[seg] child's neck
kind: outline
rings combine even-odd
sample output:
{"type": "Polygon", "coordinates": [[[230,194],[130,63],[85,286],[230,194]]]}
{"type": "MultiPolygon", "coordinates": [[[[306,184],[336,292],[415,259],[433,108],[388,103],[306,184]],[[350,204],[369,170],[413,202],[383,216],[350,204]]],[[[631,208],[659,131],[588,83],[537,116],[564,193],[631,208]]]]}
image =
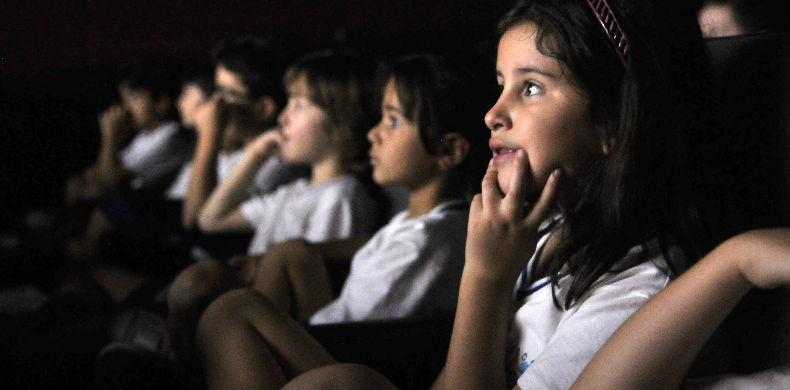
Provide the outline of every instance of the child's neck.
{"type": "Polygon", "coordinates": [[[345,175],[349,172],[347,166],[338,158],[328,158],[312,165],[312,173],[310,185],[316,185],[324,183],[345,175]]]}
{"type": "Polygon", "coordinates": [[[445,194],[445,186],[443,181],[438,180],[434,180],[422,186],[409,190],[409,206],[407,214],[407,218],[412,218],[427,214],[436,207],[445,202],[450,200],[450,197],[445,194]]]}

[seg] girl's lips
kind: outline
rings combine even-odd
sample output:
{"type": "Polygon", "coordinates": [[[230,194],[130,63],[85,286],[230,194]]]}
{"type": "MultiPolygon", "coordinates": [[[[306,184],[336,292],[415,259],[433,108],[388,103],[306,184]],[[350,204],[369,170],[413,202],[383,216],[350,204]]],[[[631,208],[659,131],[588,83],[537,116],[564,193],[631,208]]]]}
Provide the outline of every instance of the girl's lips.
{"type": "Polygon", "coordinates": [[[370,154],[369,157],[369,161],[371,165],[376,165],[379,163],[379,159],[374,155],[370,154]]]}
{"type": "Polygon", "coordinates": [[[493,162],[495,166],[498,166],[504,164],[514,158],[516,154],[516,149],[512,149],[502,148],[504,149],[499,149],[494,152],[493,162]]]}

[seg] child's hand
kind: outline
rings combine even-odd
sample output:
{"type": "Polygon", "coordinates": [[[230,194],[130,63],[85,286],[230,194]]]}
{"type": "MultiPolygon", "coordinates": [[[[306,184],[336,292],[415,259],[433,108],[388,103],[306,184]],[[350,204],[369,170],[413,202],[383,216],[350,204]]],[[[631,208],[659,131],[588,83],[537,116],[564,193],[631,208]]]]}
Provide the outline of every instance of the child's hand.
{"type": "Polygon", "coordinates": [[[466,248],[466,264],[467,270],[483,276],[505,281],[515,281],[517,275],[535,251],[538,227],[549,215],[556,195],[561,171],[555,170],[549,178],[538,201],[528,213],[524,208],[526,188],[525,184],[528,161],[523,150],[519,150],[514,161],[516,168],[512,178],[510,189],[504,194],[499,190],[496,167],[490,165],[482,183],[482,193],[475,196],[471,205],[466,248]]]}
{"type": "Polygon", "coordinates": [[[267,156],[276,151],[283,139],[281,132],[273,128],[272,130],[268,130],[258,136],[251,142],[247,148],[248,153],[252,153],[258,156],[267,156]]]}
{"type": "Polygon", "coordinates": [[[194,126],[200,137],[214,137],[219,135],[225,126],[225,117],[226,111],[225,106],[219,94],[214,94],[209,100],[201,104],[196,108],[195,115],[194,126]]]}
{"type": "Polygon", "coordinates": [[[774,288],[786,284],[790,284],[790,228],[778,228],[748,231],[732,238],[726,243],[740,260],[738,264],[741,274],[755,286],[761,288],[774,288]]]}
{"type": "Polygon", "coordinates": [[[99,123],[102,135],[105,140],[119,140],[122,134],[131,129],[128,112],[121,104],[117,104],[110,107],[99,115],[99,123]]]}

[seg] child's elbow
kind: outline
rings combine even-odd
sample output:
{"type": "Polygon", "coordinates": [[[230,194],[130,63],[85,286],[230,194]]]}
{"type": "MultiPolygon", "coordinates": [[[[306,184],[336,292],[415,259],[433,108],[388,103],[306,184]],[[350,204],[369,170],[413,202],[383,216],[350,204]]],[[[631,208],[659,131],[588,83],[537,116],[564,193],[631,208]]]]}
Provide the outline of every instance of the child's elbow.
{"type": "Polygon", "coordinates": [[[217,218],[214,218],[214,216],[205,214],[206,213],[199,213],[197,220],[197,226],[202,232],[209,233],[215,233],[219,231],[219,225],[217,218]]]}

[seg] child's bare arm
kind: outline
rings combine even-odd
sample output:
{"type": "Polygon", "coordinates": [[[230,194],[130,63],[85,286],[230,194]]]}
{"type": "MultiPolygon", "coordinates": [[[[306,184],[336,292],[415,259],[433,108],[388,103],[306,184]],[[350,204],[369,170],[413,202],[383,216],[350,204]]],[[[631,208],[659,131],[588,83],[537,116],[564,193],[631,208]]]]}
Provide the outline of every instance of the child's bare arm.
{"type": "Polygon", "coordinates": [[[262,134],[248,145],[241,160],[232,172],[212,193],[199,213],[198,218],[198,224],[202,231],[214,232],[246,230],[251,227],[240,210],[239,206],[249,195],[248,189],[251,185],[257,171],[261,165],[275,150],[281,137],[278,131],[271,130],[262,134]]]}
{"type": "Polygon", "coordinates": [[[696,355],[711,335],[737,303],[753,287],[770,288],[790,283],[790,228],[746,232],[725,241],[635,313],[605,344],[575,382],[573,388],[584,389],[595,388],[622,389],[645,388],[678,388],[689,366],[696,355]]]}
{"type": "Polygon", "coordinates": [[[198,134],[198,138],[192,171],[182,210],[182,226],[186,229],[192,229],[195,225],[201,209],[216,185],[216,168],[218,155],[220,148],[223,126],[222,104],[219,95],[215,95],[208,101],[200,106],[195,115],[195,127],[198,134]]]}
{"type": "Polygon", "coordinates": [[[535,251],[538,225],[547,217],[556,194],[559,175],[553,174],[546,185],[540,199],[528,214],[524,209],[526,170],[526,157],[522,150],[517,156],[517,169],[514,175],[512,188],[503,195],[499,189],[496,168],[490,167],[483,181],[482,193],[476,196],[471,206],[466,249],[466,261],[462,277],[458,304],[448,357],[445,366],[433,387],[438,388],[504,388],[506,384],[505,353],[508,327],[512,317],[513,287],[520,271],[535,251]]]}

